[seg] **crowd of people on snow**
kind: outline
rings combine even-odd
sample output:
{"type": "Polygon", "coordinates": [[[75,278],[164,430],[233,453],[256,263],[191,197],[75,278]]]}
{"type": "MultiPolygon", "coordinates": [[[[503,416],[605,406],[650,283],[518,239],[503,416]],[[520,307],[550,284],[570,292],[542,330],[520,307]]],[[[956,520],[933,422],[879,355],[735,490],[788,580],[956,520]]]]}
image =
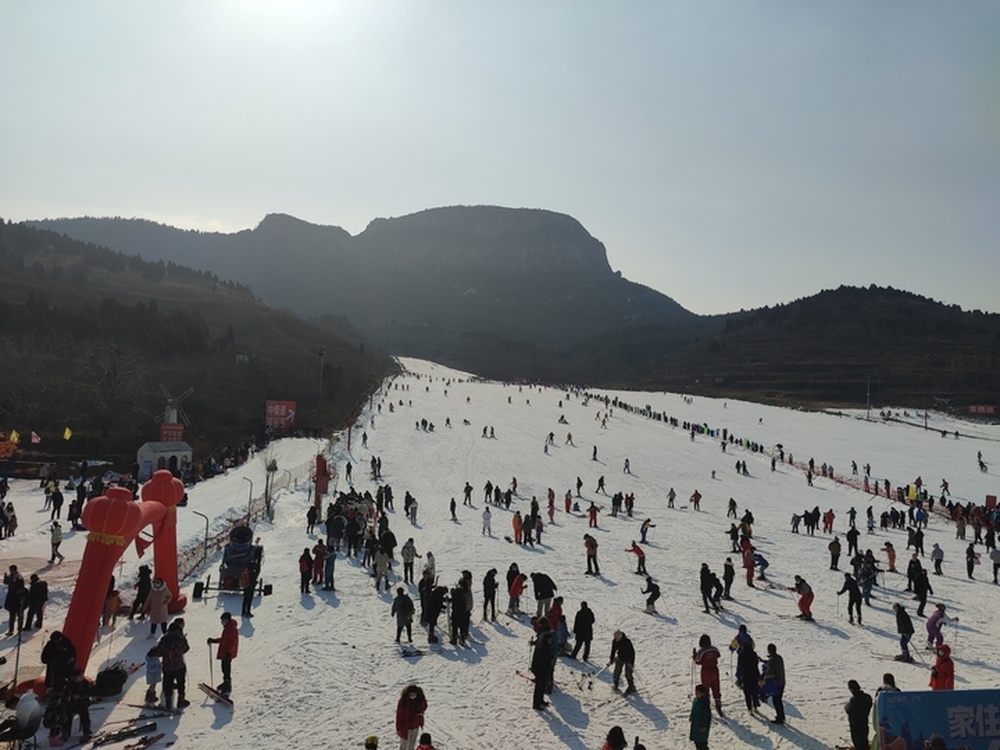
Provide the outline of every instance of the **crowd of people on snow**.
{"type": "MultiPolygon", "coordinates": [[[[313,585],[333,592],[337,555],[358,558],[373,578],[376,591],[391,594],[400,578],[393,567],[399,542],[390,527],[390,511],[394,512],[392,487],[382,481],[374,494],[351,487],[325,507],[310,506],[306,515],[306,534],[323,533],[299,558],[301,593],[310,593],[313,585]]],[[[558,657],[589,660],[596,618],[586,601],[581,601],[570,628],[558,586],[544,571],[523,572],[511,562],[503,582],[491,567],[481,580],[482,620],[496,621],[498,597],[506,593],[505,617],[526,621],[532,632],[533,709],[545,710],[558,657]],[[536,605],[533,616],[521,607],[529,585],[536,605]]],[[[433,553],[419,554],[412,537],[399,548],[403,583],[417,586],[418,602],[414,603],[406,586],[396,586],[388,614],[395,626],[395,642],[413,644],[413,620],[426,630],[428,644],[439,643],[438,628],[442,626],[452,646],[467,647],[475,605],[473,573],[464,569],[452,587],[440,585],[433,553]],[[414,573],[416,559],[424,560],[419,580],[414,573]]],[[[164,707],[186,707],[184,654],[188,649],[182,617],[168,623],[169,591],[142,565],[129,618],[149,616],[151,639],[159,628],[162,638],[147,654],[147,703],[156,701],[156,686],[162,677],[164,707]]],[[[907,504],[905,510],[893,507],[879,515],[880,531],[907,529],[907,550],[914,549],[905,574],[921,618],[932,590],[924,564],[923,535],[935,503],[920,479],[891,493],[890,480],[870,481],[871,467],[864,465],[864,491],[907,504]]],[[[728,646],[736,661],[736,683],[751,714],[770,701],[776,724],[784,724],[785,662],[772,642],[761,657],[745,624],[741,625],[728,646]]],[[[45,721],[53,736],[68,736],[75,715],[85,735],[90,733],[90,720],[82,706],[90,700],[78,671],[71,668],[76,651],[57,630],[42,653],[53,716],[45,721]]],[[[845,535],[850,572],[844,571],[839,595],[847,594],[848,621],[862,627],[862,603],[868,606],[884,572],[896,572],[896,550],[890,540],[881,548],[889,562],[885,571],[872,549],[860,550],[856,510],[850,508],[845,535]]],[[[692,666],[700,669],[700,684],[694,685],[689,737],[698,749],[708,748],[712,698],[717,714],[722,715],[719,650],[705,633],[692,651],[692,666]]],[[[956,538],[965,541],[969,524],[974,536],[965,554],[969,579],[980,559],[973,546],[981,543],[990,553],[995,584],[1000,564],[994,537],[1000,509],[952,501],[945,480],[938,506],[956,524],[956,538]]],[[[597,394],[567,393],[605,404],[604,424],[616,408],[681,428],[692,437],[707,436],[757,455],[770,451],[772,472],[777,461],[796,465],[780,444],[767,450],[761,442],[732,435],[727,428],[714,428],[597,394]]],[[[28,587],[13,565],[4,577],[10,634],[17,628],[41,627],[47,589],[35,574],[28,587]]],[[[748,586],[773,585],[765,575],[769,562],[753,544],[755,518],[747,508],[740,517],[736,501],[730,498],[726,517],[734,519],[728,531],[732,553],[740,555],[748,586]]],[[[432,750],[430,735],[422,731],[427,701],[419,685],[407,685],[397,704],[396,729],[403,749],[432,750]]],[[[954,688],[954,669],[942,627],[959,619],[947,616],[945,604],[937,603],[927,621],[927,648],[936,654],[929,687],[938,691],[954,688]]],[[[701,565],[700,590],[705,612],[719,612],[732,596],[736,565],[726,557],[721,580],[706,562],[701,565]]],[[[635,646],[621,629],[613,630],[608,661],[615,691],[624,676],[626,696],[635,691],[635,646]]],[[[824,534],[835,535],[828,545],[831,571],[840,571],[841,547],[833,508],[823,514],[818,506],[792,517],[793,534],[803,521],[808,535],[814,536],[822,520],[824,534]]],[[[867,722],[872,700],[853,679],[847,686],[851,696],[845,708],[856,750],[867,748],[867,722]]],[[[539,546],[545,525],[540,503],[532,496],[526,512],[513,511],[511,543],[539,546]]],[[[217,644],[224,678],[218,692],[228,695],[232,688],[231,666],[238,650],[238,632],[232,615],[222,614],[223,635],[208,642],[217,644]]],[[[640,527],[641,540],[626,550],[636,556],[636,573],[645,577],[645,612],[655,616],[659,587],[646,570],[645,536],[655,525],[648,517],[640,527]]],[[[483,535],[493,536],[489,508],[510,510],[518,491],[515,477],[506,488],[488,480],[484,487],[483,535]]],[[[103,477],[93,477],[88,486],[84,467],[78,481],[65,487],[76,492],[78,509],[71,504],[68,520],[77,528],[82,505],[105,491],[103,477]]],[[[909,643],[915,631],[905,607],[897,601],[892,607],[900,643],[899,661],[912,661],[909,643]]],[[[799,619],[812,621],[813,587],[799,574],[788,589],[798,596],[799,619]]],[[[55,524],[63,503],[59,482],[51,473],[41,480],[55,524]]],[[[567,490],[564,509],[596,526],[601,507],[592,502],[584,514],[567,490]]],[[[588,575],[600,576],[597,538],[583,534],[588,575]]],[[[633,515],[635,494],[616,492],[611,499],[611,515],[633,515]]],[[[0,504],[0,539],[17,531],[13,506],[0,504]]],[[[814,476],[835,479],[832,465],[808,459],[806,477],[811,486],[814,476]]],[[[618,749],[627,747],[622,728],[613,727],[604,747],[618,749]]],[[[106,617],[117,615],[122,603],[112,578],[106,617]]],[[[406,491],[403,512],[416,525],[417,500],[406,491]]],[[[937,543],[931,553],[936,575],[942,575],[943,552],[937,543]]],[[[245,461],[253,446],[243,446],[222,460],[245,461]]],[[[556,510],[555,491],[549,488],[546,514],[552,524],[556,510]]],[[[372,479],[381,478],[381,459],[372,456],[372,479]]],[[[463,505],[472,506],[473,486],[466,481],[463,505]]],[[[868,534],[875,533],[872,505],[866,511],[868,534]]],[[[896,689],[890,673],[879,690],[896,689]]],[[[417,429],[430,432],[434,424],[419,419],[417,429]]],[[[746,461],[737,461],[737,473],[748,476],[746,461]]],[[[690,503],[698,511],[701,494],[695,490],[690,503]]],[[[602,475],[596,491],[607,493],[602,475]]],[[[674,491],[671,487],[667,507],[673,507],[674,491]]],[[[583,480],[577,479],[576,495],[579,499],[583,480]]],[[[53,563],[59,552],[53,536],[53,563]]],[[[859,466],[852,461],[852,475],[859,475],[859,466]]],[[[627,458],[622,473],[632,473],[627,458]]]]}

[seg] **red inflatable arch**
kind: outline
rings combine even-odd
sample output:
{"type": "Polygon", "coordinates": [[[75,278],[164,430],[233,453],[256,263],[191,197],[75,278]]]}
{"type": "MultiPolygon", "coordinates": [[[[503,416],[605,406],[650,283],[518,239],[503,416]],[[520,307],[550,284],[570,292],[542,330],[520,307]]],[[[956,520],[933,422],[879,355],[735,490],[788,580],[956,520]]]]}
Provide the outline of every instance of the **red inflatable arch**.
{"type": "Polygon", "coordinates": [[[119,487],[110,487],[105,496],[94,498],[87,503],[82,516],[83,525],[88,529],[87,543],[76,585],[62,632],[76,646],[76,667],[86,669],[100,622],[110,581],[115,567],[127,547],[147,525],[152,527],[154,551],[154,576],[163,579],[173,597],[168,610],[175,612],[183,609],[188,599],[179,592],[176,540],[176,508],[184,493],[183,483],[166,470],[158,470],[143,487],[141,492],[142,502],[133,502],[130,490],[119,487]]]}

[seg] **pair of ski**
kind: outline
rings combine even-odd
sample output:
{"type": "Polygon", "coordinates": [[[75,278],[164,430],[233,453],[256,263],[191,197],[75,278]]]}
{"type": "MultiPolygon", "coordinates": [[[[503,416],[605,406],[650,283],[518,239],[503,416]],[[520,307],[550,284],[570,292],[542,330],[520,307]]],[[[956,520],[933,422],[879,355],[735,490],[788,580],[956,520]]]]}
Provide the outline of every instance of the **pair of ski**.
{"type": "MultiPolygon", "coordinates": [[[[91,748],[96,748],[141,736],[153,732],[157,729],[157,722],[151,722],[140,724],[134,719],[127,726],[120,729],[101,732],[64,749],[69,750],[89,744],[91,748]]],[[[145,747],[146,745],[134,745],[132,747],[145,747]]],[[[159,738],[163,737],[162,733],[159,738]]]]}
{"type": "Polygon", "coordinates": [[[142,717],[145,718],[156,718],[163,717],[178,716],[182,714],[184,710],[177,708],[168,708],[155,704],[138,704],[126,703],[122,705],[140,709],[149,712],[142,717]]]}
{"type": "Polygon", "coordinates": [[[202,690],[206,695],[218,703],[222,704],[230,708],[234,708],[234,704],[229,696],[220,692],[214,688],[202,682],[198,684],[198,688],[202,690]]]}

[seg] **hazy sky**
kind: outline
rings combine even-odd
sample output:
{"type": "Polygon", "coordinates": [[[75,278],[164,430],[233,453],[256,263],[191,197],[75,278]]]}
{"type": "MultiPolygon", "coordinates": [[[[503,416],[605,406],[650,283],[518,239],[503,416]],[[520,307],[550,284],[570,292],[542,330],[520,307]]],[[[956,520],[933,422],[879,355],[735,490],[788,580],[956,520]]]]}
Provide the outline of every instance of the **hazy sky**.
{"type": "Polygon", "coordinates": [[[572,215],[606,246],[612,267],[704,314],[790,301],[842,284],[895,286],[967,308],[1000,312],[1000,9],[997,2],[902,1],[570,2],[408,2],[96,1],[0,0],[0,217],[15,220],[83,215],[141,217],[190,228],[232,231],[255,226],[266,213],[281,212],[358,233],[372,220],[444,205],[479,204],[544,208],[572,215]]]}

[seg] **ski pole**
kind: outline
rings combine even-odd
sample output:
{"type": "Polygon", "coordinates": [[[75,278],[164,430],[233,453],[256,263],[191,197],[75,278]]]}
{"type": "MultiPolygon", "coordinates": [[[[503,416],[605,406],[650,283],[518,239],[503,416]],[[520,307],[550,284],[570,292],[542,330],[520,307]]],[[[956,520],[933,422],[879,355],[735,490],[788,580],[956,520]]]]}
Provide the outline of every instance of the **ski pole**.
{"type": "Polygon", "coordinates": [[[214,663],[212,658],[211,649],[211,642],[208,645],[208,655],[210,667],[210,683],[214,684],[214,663]]]}
{"type": "Polygon", "coordinates": [[[695,665],[693,660],[691,663],[691,689],[689,695],[689,697],[693,696],[694,692],[695,682],[695,665]]]}

